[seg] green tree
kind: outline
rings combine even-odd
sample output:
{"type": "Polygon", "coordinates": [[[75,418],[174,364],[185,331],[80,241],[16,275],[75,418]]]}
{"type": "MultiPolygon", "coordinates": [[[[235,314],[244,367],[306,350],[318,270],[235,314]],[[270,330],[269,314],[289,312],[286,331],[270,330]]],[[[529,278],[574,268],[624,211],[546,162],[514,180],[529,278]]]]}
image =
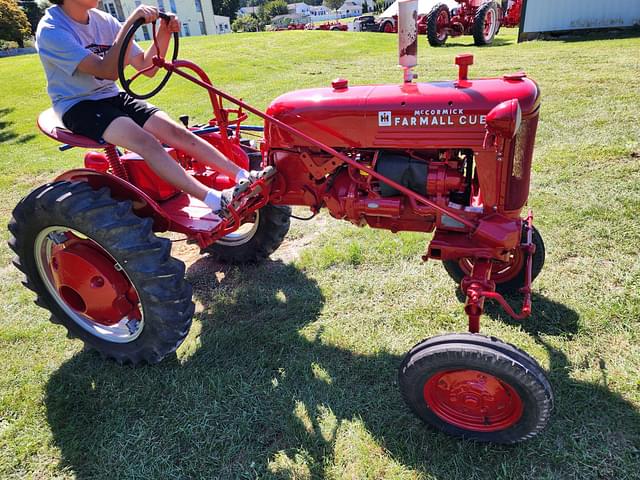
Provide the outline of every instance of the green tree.
{"type": "Polygon", "coordinates": [[[385,8],[385,0],[374,0],[374,11],[378,13],[382,12],[385,8]]]}
{"type": "Polygon", "coordinates": [[[263,30],[264,25],[258,17],[254,14],[249,14],[236,18],[231,25],[232,30],[235,32],[254,32],[263,30]]]}
{"type": "Polygon", "coordinates": [[[233,22],[236,17],[236,13],[240,6],[240,0],[211,0],[212,7],[215,15],[221,15],[230,17],[230,21],[233,22]]]}
{"type": "Polygon", "coordinates": [[[362,6],[362,14],[368,13],[368,5],[366,1],[363,1],[362,6]]]}
{"type": "Polygon", "coordinates": [[[32,35],[35,35],[38,23],[44,14],[46,7],[45,5],[37,3],[36,1],[30,0],[22,0],[18,2],[20,7],[24,10],[28,20],[31,27],[31,31],[32,35]]]}
{"type": "Polygon", "coordinates": [[[325,0],[325,6],[331,10],[335,11],[336,10],[342,6],[345,0],[325,0]]]}
{"type": "Polygon", "coordinates": [[[24,39],[31,35],[31,28],[25,12],[20,8],[15,0],[0,0],[0,40],[15,41],[21,49],[24,47],[24,39]]]}
{"type": "Polygon", "coordinates": [[[287,14],[288,12],[287,4],[285,0],[271,0],[263,5],[260,10],[260,16],[267,24],[274,16],[287,14]]]}

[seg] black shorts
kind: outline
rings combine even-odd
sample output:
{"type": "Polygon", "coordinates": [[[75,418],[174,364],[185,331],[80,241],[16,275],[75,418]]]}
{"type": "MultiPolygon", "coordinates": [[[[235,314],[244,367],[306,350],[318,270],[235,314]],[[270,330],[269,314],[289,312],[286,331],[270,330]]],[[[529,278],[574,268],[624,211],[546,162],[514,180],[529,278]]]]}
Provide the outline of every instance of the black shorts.
{"type": "Polygon", "coordinates": [[[82,135],[99,142],[103,141],[102,137],[105,131],[114,119],[124,116],[131,118],[135,123],[142,127],[151,116],[160,109],[146,102],[134,98],[124,92],[120,92],[117,96],[96,100],[85,100],[76,104],[63,114],[62,120],[66,128],[77,134],[82,135]]]}

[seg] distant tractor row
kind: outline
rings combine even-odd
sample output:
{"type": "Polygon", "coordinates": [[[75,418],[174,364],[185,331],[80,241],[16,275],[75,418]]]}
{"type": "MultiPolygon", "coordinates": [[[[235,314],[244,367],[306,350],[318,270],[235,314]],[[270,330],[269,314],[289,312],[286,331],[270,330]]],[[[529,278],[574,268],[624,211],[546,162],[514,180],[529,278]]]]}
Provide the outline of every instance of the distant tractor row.
{"type": "MultiPolygon", "coordinates": [[[[444,45],[449,36],[473,35],[475,44],[479,46],[491,44],[501,26],[512,27],[519,25],[521,9],[523,0],[502,0],[498,3],[494,0],[455,0],[460,6],[451,9],[444,3],[437,3],[428,14],[418,14],[418,33],[426,35],[431,46],[440,46],[444,45]]],[[[357,18],[354,22],[354,30],[369,32],[397,33],[397,14],[377,18],[372,15],[365,15],[357,18]]]]}

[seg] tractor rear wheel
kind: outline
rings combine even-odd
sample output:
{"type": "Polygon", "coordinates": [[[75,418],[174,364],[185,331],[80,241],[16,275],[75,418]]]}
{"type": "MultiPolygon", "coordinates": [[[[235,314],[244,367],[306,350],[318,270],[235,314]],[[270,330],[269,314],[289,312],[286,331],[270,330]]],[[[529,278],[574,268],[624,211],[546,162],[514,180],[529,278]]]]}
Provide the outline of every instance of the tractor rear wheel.
{"type": "Polygon", "coordinates": [[[253,221],[245,223],[236,231],[222,238],[212,245],[203,250],[217,260],[228,263],[234,263],[238,264],[253,263],[263,260],[271,254],[280,246],[290,227],[290,219],[291,211],[290,207],[267,204],[256,212],[253,221]]]}
{"type": "MultiPolygon", "coordinates": [[[[516,248],[512,254],[509,262],[495,262],[492,269],[491,280],[495,282],[496,286],[496,291],[502,294],[507,294],[516,293],[524,286],[526,273],[526,255],[520,248],[516,248]]],[[[464,277],[470,274],[473,267],[473,260],[469,258],[461,258],[458,260],[444,260],[443,265],[450,277],[459,285],[464,277]]],[[[532,282],[538,276],[544,266],[545,256],[545,246],[538,230],[533,226],[532,241],[536,248],[532,260],[532,282]]],[[[523,226],[522,237],[522,242],[526,241],[526,230],[523,226]]]]}
{"type": "Polygon", "coordinates": [[[473,32],[474,42],[476,46],[490,45],[492,42],[499,29],[499,20],[498,7],[494,1],[490,1],[485,3],[477,10],[473,26],[473,32]]]}
{"type": "Polygon", "coordinates": [[[428,41],[431,46],[436,47],[444,45],[448,37],[448,34],[446,30],[450,22],[450,12],[447,5],[441,3],[434,6],[427,17],[427,35],[428,41]]]}
{"type": "Polygon", "coordinates": [[[394,27],[393,22],[389,20],[382,23],[379,28],[379,31],[383,33],[394,33],[395,28],[394,27]]]}
{"type": "Polygon", "coordinates": [[[194,309],[191,286],[184,279],[185,264],[170,256],[171,244],[169,240],[156,237],[152,231],[152,219],[135,216],[128,201],[120,202],[113,199],[108,189],[93,190],[87,183],[62,181],[45,185],[34,190],[15,207],[9,227],[12,236],[8,242],[15,254],[14,265],[25,274],[24,285],[36,293],[36,304],[52,312],[51,322],[64,325],[70,337],[78,337],[102,355],[123,364],[155,363],[176,350],[188,333],[194,309]]]}
{"type": "Polygon", "coordinates": [[[430,338],[416,345],[404,358],[399,371],[399,384],[403,398],[412,411],[426,423],[450,435],[485,442],[511,444],[532,438],[543,430],[548,422],[553,406],[553,393],[545,373],[535,360],[524,352],[511,345],[492,338],[476,334],[450,334],[430,338]]]}

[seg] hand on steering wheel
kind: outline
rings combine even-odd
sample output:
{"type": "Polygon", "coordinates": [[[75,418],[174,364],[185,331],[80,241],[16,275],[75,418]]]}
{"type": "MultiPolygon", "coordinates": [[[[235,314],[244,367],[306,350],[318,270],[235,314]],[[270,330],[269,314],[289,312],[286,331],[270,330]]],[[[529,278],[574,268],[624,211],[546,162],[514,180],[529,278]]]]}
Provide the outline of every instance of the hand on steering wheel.
{"type": "MultiPolygon", "coordinates": [[[[159,52],[156,36],[156,19],[160,17],[170,31],[173,35],[173,50],[170,59],[171,62],[175,61],[177,57],[179,46],[179,25],[175,16],[160,12],[154,7],[145,6],[141,5],[133,12],[132,17],[137,16],[138,17],[126,33],[118,58],[118,77],[122,86],[126,93],[137,99],[148,99],[160,92],[167,82],[173,71],[168,69],[160,82],[154,89],[147,93],[141,94],[134,92],[131,88],[131,83],[142,74],[146,71],[156,68],[155,64],[134,74],[131,78],[127,79],[125,75],[126,61],[125,57],[130,43],[133,39],[137,30],[146,23],[152,23],[153,42],[156,48],[156,52],[159,52]]],[[[164,57],[160,59],[164,62],[164,57]]]]}

